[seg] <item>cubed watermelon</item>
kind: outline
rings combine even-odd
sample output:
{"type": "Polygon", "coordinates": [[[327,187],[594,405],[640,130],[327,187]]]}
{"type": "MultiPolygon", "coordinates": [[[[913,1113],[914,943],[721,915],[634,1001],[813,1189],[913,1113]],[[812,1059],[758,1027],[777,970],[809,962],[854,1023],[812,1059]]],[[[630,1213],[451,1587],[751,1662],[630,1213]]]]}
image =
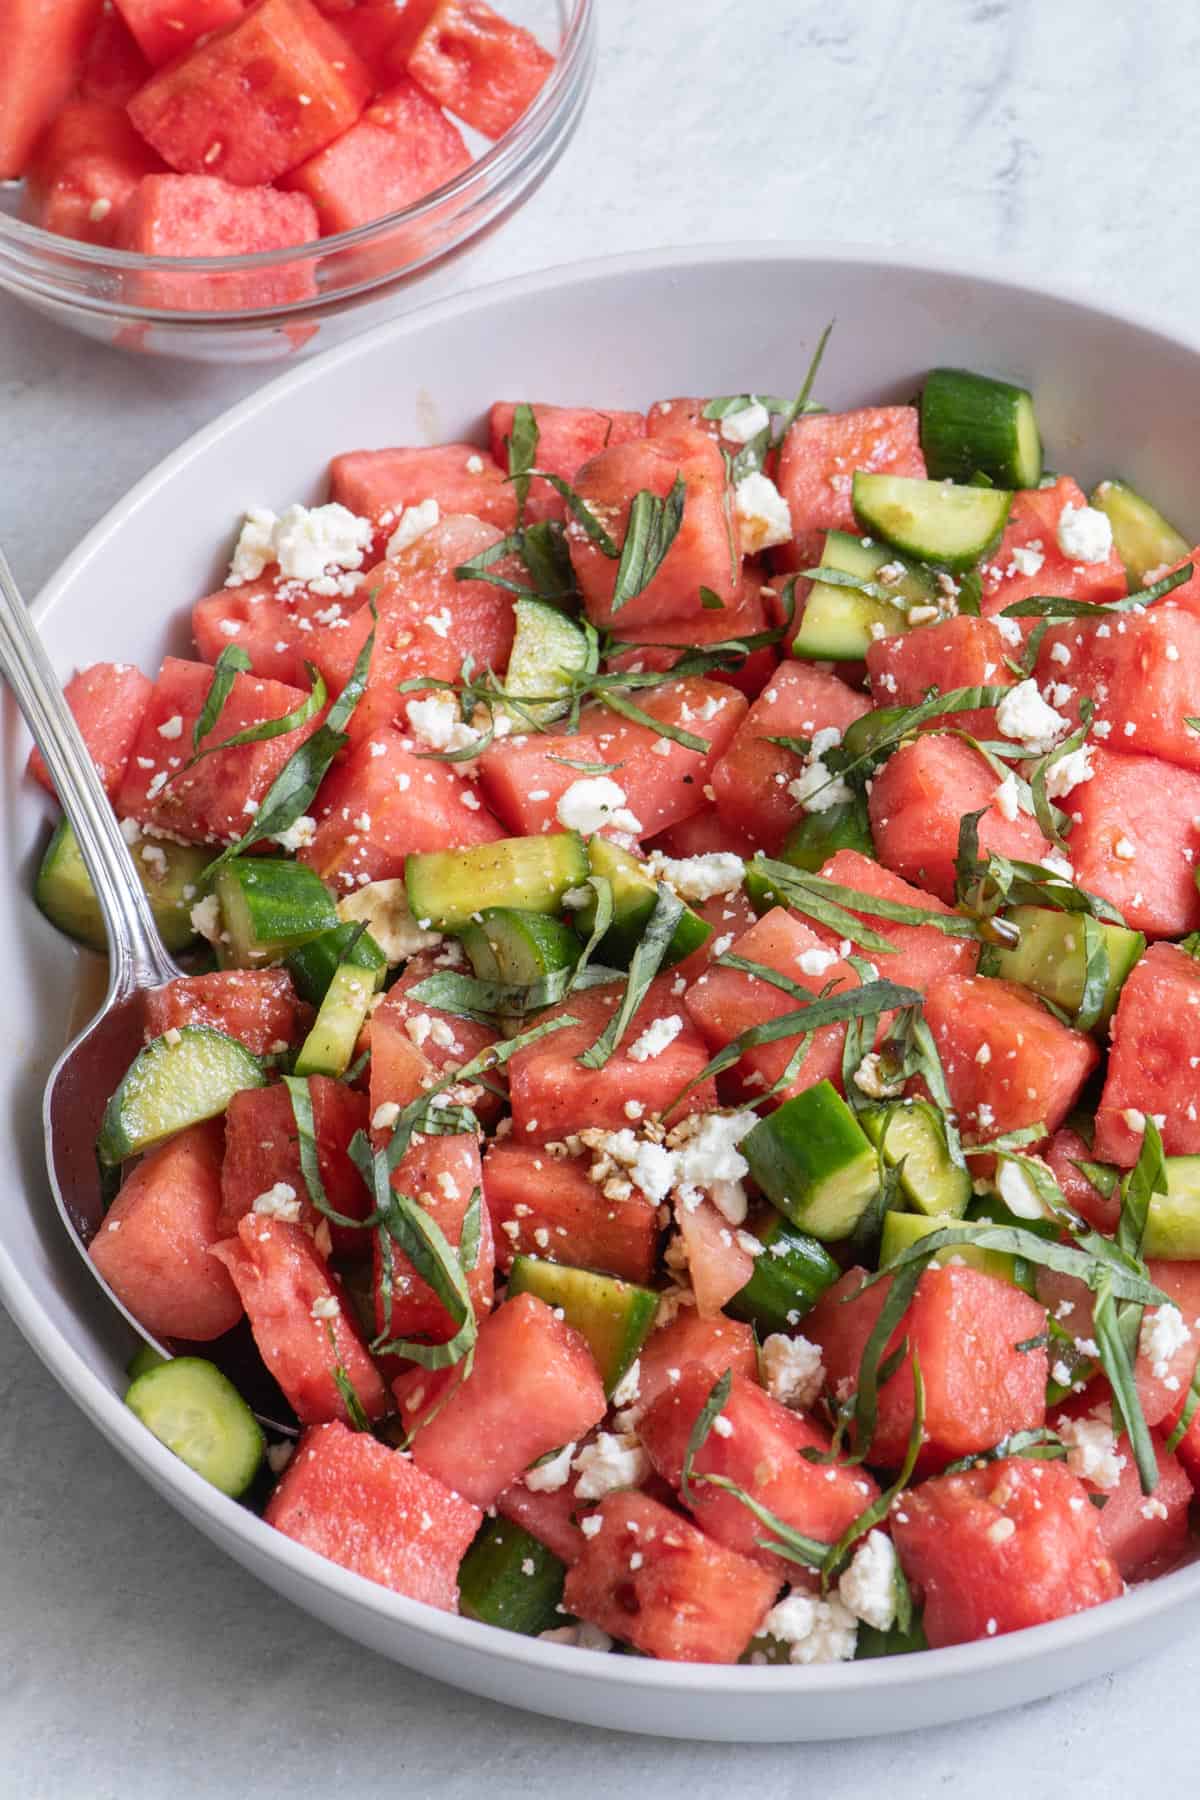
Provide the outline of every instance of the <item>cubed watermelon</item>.
{"type": "Polygon", "coordinates": [[[507,1270],[516,1254],[526,1254],[609,1273],[627,1281],[646,1284],[654,1273],[659,1232],[655,1206],[638,1190],[618,1201],[605,1199],[600,1186],[589,1178],[590,1159],[548,1155],[543,1149],[497,1140],[490,1145],[483,1163],[484,1192],[495,1233],[499,1267],[507,1270]]]}
{"type": "Polygon", "coordinates": [[[1200,1058],[1200,964],[1179,948],[1165,943],[1153,945],[1137,963],[1124,984],[1111,1026],[1111,1047],[1101,1101],[1096,1114],[1094,1158],[1130,1168],[1137,1159],[1142,1139],[1139,1114],[1158,1118],[1165,1150],[1172,1155],[1200,1155],[1200,1110],[1196,1103],[1196,1058],[1200,1058]]]}
{"type": "Polygon", "coordinates": [[[834,728],[843,733],[851,722],[870,710],[870,701],[831,674],[802,663],[782,663],[746,714],[730,746],[712,773],[716,809],[729,829],[747,834],[770,855],[777,851],[790,828],[803,816],[803,807],[787,788],[802,770],[802,757],[768,739],[776,735],[811,739],[816,731],[834,728]]]}
{"type": "MultiPolygon", "coordinates": [[[[315,717],[299,729],[262,741],[212,753],[186,772],[180,772],[191,753],[191,736],[213,682],[210,666],[169,657],[164,662],[142,718],[124,778],[113,802],[119,815],[195,843],[232,841],[241,837],[281,767],[318,726],[315,717]]],[[[303,690],[239,673],[208,741],[214,742],[293,711],[307,698],[303,690]]]]}
{"type": "Polygon", "coordinates": [[[87,45],[78,83],[79,98],[123,108],[150,75],[150,67],[120,14],[112,4],[105,4],[87,45]]]}
{"type": "Polygon", "coordinates": [[[909,405],[867,408],[839,414],[816,414],[798,417],[789,430],[779,453],[777,484],[790,509],[795,537],[794,545],[776,553],[781,567],[800,570],[819,564],[825,532],[832,530],[855,533],[858,529],[851,501],[853,474],[859,470],[922,479],[927,471],[919,445],[918,411],[909,405]]]}
{"type": "Polygon", "coordinates": [[[350,1383],[366,1416],[374,1421],[390,1409],[387,1389],[368,1352],[348,1298],[302,1226],[252,1212],[241,1219],[236,1235],[213,1246],[212,1254],[226,1266],[239,1293],[265,1365],[279,1385],[303,1425],[350,1419],[347,1401],[336,1375],[341,1374],[350,1383]]]}
{"type": "Polygon", "coordinates": [[[605,1030],[624,992],[624,984],[599,986],[572,994],[569,1000],[541,1015],[539,1023],[567,1014],[579,1021],[516,1053],[508,1064],[515,1142],[540,1145],[589,1128],[616,1131],[629,1127],[626,1103],[635,1099],[649,1116],[669,1111],[673,1123],[691,1112],[712,1110],[716,1102],[714,1082],[702,1081],[673,1106],[687,1084],[698,1076],[708,1060],[702,1035],[689,1020],[670,976],[656,977],[633,1016],[619,1046],[601,1069],[589,1069],[576,1060],[605,1030]],[[660,1053],[639,1061],[629,1054],[640,1036],[654,1021],[670,1017],[682,1020],[682,1029],[660,1053]]]}
{"type": "Polygon", "coordinates": [[[598,1507],[601,1529],[586,1539],[581,1556],[567,1576],[563,1603],[570,1612],[653,1657],[678,1662],[733,1663],[739,1659],[772,1603],[779,1585],[777,1576],[719,1544],[662,1503],[634,1491],[609,1494],[598,1507]]]}
{"type": "Polygon", "coordinates": [[[327,235],[354,228],[402,210],[427,196],[470,165],[471,155],[457,128],[413,82],[405,80],[376,97],[356,123],[286,177],[288,187],[305,193],[314,205],[323,231],[327,235]]]}
{"type": "Polygon", "coordinates": [[[174,169],[184,173],[216,176],[246,188],[269,183],[306,160],[354,124],[370,96],[373,82],[344,37],[306,0],[260,0],[244,15],[156,73],[129,103],[130,116],[140,133],[174,169]]]}
{"type": "Polygon", "coordinates": [[[226,1271],[210,1252],[220,1238],[222,1125],[218,1120],[190,1127],[144,1157],[125,1182],[88,1249],[97,1270],[136,1319],[155,1337],[207,1343],[231,1329],[242,1315],[242,1302],[226,1271]]]}
{"type": "MultiPolygon", "coordinates": [[[[68,681],[63,692],[110,801],[116,799],[154,689],[150,680],[131,664],[97,663],[79,672],[68,681]]],[[[27,771],[53,794],[55,790],[41,755],[35,748],[30,755],[27,771]]]]}
{"type": "Polygon", "coordinates": [[[955,1112],[964,1134],[984,1141],[1040,1122],[1052,1133],[1071,1110],[1100,1056],[1092,1037],[1061,1022],[1024,986],[990,977],[950,975],[934,983],[926,994],[924,1015],[938,1049],[955,1112]]]}
{"type": "Polygon", "coordinates": [[[745,1286],[753,1273],[753,1256],[744,1248],[737,1235],[712,1201],[703,1199],[693,1205],[677,1200],[674,1208],[682,1250],[685,1257],[698,1313],[705,1318],[717,1318],[729,1300],[745,1286]]]}
{"type": "Polygon", "coordinates": [[[482,1521],[480,1510],[421,1471],[411,1460],[371,1437],[334,1422],[307,1430],[264,1512],[266,1522],[299,1543],[348,1570],[408,1597],[449,1612],[458,1611],[457,1569],[482,1521]]]}
{"type": "Polygon", "coordinates": [[[39,141],[27,169],[22,214],[45,230],[90,243],[109,245],[115,243],[121,210],[143,176],[163,167],[159,159],[139,138],[122,107],[80,99],[66,103],[39,141]]]}
{"type": "Polygon", "coordinates": [[[923,1624],[931,1648],[991,1637],[1070,1615],[1117,1596],[1123,1591],[1120,1574],[1102,1539],[1099,1511],[1088,1503],[1087,1488],[1060,1463],[1011,1457],[959,1474],[938,1477],[902,1494],[892,1514],[894,1540],[906,1573],[924,1604],[923,1624]]]}
{"type": "Polygon", "coordinates": [[[250,660],[252,674],[300,688],[309,685],[308,662],[314,665],[326,681],[331,697],[341,690],[349,671],[341,639],[349,628],[350,617],[367,601],[366,585],[351,596],[332,600],[293,580],[283,581],[271,573],[234,587],[223,586],[193,605],[192,629],[198,653],[205,662],[214,663],[233,639],[250,660]]]}
{"type": "Polygon", "coordinates": [[[3,79],[0,83],[0,181],[22,177],[36,141],[72,89],[81,67],[88,41],[101,15],[101,0],[0,0],[0,40],[3,44],[3,79]]]}
{"type": "Polygon", "coordinates": [[[682,1305],[672,1320],[656,1328],[643,1345],[639,1355],[639,1405],[649,1410],[661,1394],[677,1386],[684,1368],[690,1365],[703,1367],[711,1386],[727,1369],[755,1381],[759,1369],[754,1329],[746,1323],[722,1317],[705,1319],[692,1307],[682,1305]]]}
{"type": "Polygon", "coordinates": [[[526,29],[502,17],[483,0],[438,0],[431,8],[421,0],[413,9],[418,27],[415,38],[406,30],[392,54],[394,64],[403,53],[406,70],[429,96],[488,137],[497,138],[507,131],[533,102],[554,67],[555,60],[526,29]]]}
{"type": "Polygon", "coordinates": [[[480,1324],[473,1370],[416,1434],[411,1449],[415,1464],[476,1504],[487,1507],[531,1464],[548,1451],[581,1438],[604,1416],[607,1405],[599,1373],[583,1338],[543,1302],[526,1292],[505,1303],[480,1324]]]}
{"type": "MultiPolygon", "coordinates": [[[[152,256],[226,256],[305,244],[320,234],[316,213],[304,195],[282,193],[268,186],[237,185],[208,174],[164,174],[144,175],[126,201],[119,216],[116,240],[120,248],[152,256]]],[[[199,275],[175,271],[138,272],[135,287],[140,303],[181,310],[263,308],[281,305],[316,294],[311,263],[294,260],[276,269],[199,275]]]]}
{"type": "Polygon", "coordinates": [[[1102,562],[1082,564],[1062,552],[1057,534],[1064,507],[1085,507],[1087,498],[1072,477],[1063,476],[1047,488],[1019,491],[1014,498],[1006,530],[996,551],[983,567],[983,611],[993,615],[1018,601],[1036,595],[1057,595],[1099,604],[1121,597],[1128,591],[1125,569],[1114,547],[1102,562]]]}
{"type": "Polygon", "coordinates": [[[1061,709],[1076,719],[1081,698],[1092,697],[1100,736],[1107,750],[1156,756],[1187,769],[1200,770],[1200,735],[1185,722],[1200,713],[1200,617],[1185,608],[1162,604],[1143,614],[1107,620],[1098,626],[1082,620],[1054,628],[1043,642],[1038,661],[1038,681],[1053,681],[1074,690],[1069,696],[1058,692],[1061,709]]]}
{"type": "MultiPolygon", "coordinates": [[[[1155,1436],[1152,1445],[1159,1478],[1150,1499],[1143,1492],[1129,1437],[1121,1432],[1116,1438],[1115,1454],[1122,1464],[1116,1485],[1103,1485],[1083,1477],[1088,1492],[1104,1498],[1099,1514],[1101,1543],[1125,1581],[1143,1580],[1163,1572],[1179,1560],[1188,1539],[1188,1517],[1193,1487],[1178,1458],[1155,1436]]],[[[1060,1431],[1076,1420],[1089,1418],[1112,1428],[1111,1407],[1107,1401],[1096,1402],[1090,1393],[1072,1398],[1051,1415],[1051,1427],[1060,1431]]]]}
{"type": "MultiPolygon", "coordinates": [[[[376,526],[380,555],[406,508],[436,499],[442,517],[464,516],[482,519],[504,534],[516,525],[516,498],[501,466],[471,443],[457,443],[418,448],[397,448],[356,451],[337,455],[330,464],[330,496],[360,517],[368,518],[376,526]]],[[[498,589],[490,589],[496,607],[504,604],[498,589]]]]}
{"type": "Polygon", "coordinates": [[[665,829],[646,845],[647,850],[657,850],[672,858],[684,858],[707,855],[712,852],[728,851],[746,858],[751,857],[759,846],[751,834],[728,823],[712,804],[706,804],[701,810],[665,829]]]}
{"type": "Polygon", "coordinates": [[[243,1043],[255,1056],[285,1051],[299,1032],[303,1015],[287,972],[278,968],[261,970],[228,970],[181,978],[146,992],[144,1003],[145,1032],[148,1041],[171,1029],[205,1025],[243,1043]]]}
{"type": "MultiPolygon", "coordinates": [[[[281,1082],[265,1088],[243,1090],[232,1097],[226,1112],[225,1151],[221,1177],[222,1197],[220,1236],[232,1236],[242,1217],[251,1212],[256,1198],[282,1183],[291,1188],[301,1206],[301,1222],[310,1233],[319,1232],[323,1219],[309,1198],[300,1163],[298,1132],[288,1091],[281,1082]]],[[[365,1219],[370,1208],[369,1193],[347,1153],[354,1132],[367,1127],[368,1113],[367,1097],[339,1081],[318,1075],[308,1079],[321,1181],[330,1206],[345,1217],[365,1219]]],[[[369,1233],[326,1222],[335,1250],[358,1258],[370,1253],[369,1233]]]]}
{"type": "MultiPolygon", "coordinates": [[[[392,1187],[414,1200],[434,1221],[452,1247],[459,1247],[466,1213],[474,1192],[483,1185],[478,1143],[472,1134],[422,1136],[404,1154],[392,1175],[392,1187]]],[[[374,1235],[376,1332],[388,1339],[423,1337],[436,1344],[450,1341],[458,1327],[428,1284],[419,1276],[399,1246],[391,1242],[391,1269],[387,1269],[379,1233],[374,1235]]],[[[481,1231],[477,1256],[467,1278],[476,1317],[482,1320],[491,1310],[494,1292],[495,1249],[490,1217],[481,1200],[481,1231]]]]}
{"type": "Polygon", "coordinates": [[[1121,755],[1096,747],[1090,753],[1094,777],[1077,785],[1059,802],[1074,822],[1067,849],[1077,884],[1116,905],[1128,925],[1153,937],[1175,937],[1200,927],[1200,898],[1195,879],[1200,840],[1200,772],[1182,769],[1155,756],[1121,755]]]}
{"type": "MultiPolygon", "coordinates": [[[[721,609],[708,610],[688,619],[663,619],[625,629],[618,626],[621,637],[636,647],[608,658],[606,667],[619,670],[664,672],[672,668],[692,648],[706,648],[724,641],[744,639],[766,631],[770,623],[756,572],[746,574],[736,603],[721,609]]],[[[772,644],[751,652],[734,668],[712,671],[712,679],[734,686],[754,700],[776,670],[778,660],[776,648],[772,644]]]]}
{"type": "MultiPolygon", "coordinates": [[[[974,974],[980,948],[976,940],[946,936],[936,925],[902,923],[873,914],[868,904],[842,903],[895,946],[895,953],[879,953],[876,960],[882,976],[923,992],[945,976],[974,974]]],[[[859,851],[840,850],[818,871],[821,877],[869,897],[915,906],[931,912],[948,915],[952,910],[935,896],[919,890],[859,851]]],[[[833,933],[824,933],[831,944],[838,941],[833,933]]]]}
{"type": "Polygon", "coordinates": [[[199,39],[241,18],[244,10],[244,0],[114,0],[114,4],[126,23],[147,60],[156,67],[181,55],[199,39]]]}
{"type": "Polygon", "coordinates": [[[757,915],[743,889],[715,895],[705,900],[690,902],[693,909],[711,926],[711,936],[686,958],[673,967],[675,978],[684,980],[689,986],[707,971],[713,961],[728,951],[736,939],[751,929],[756,922],[757,915]]]}
{"type": "Polygon", "coordinates": [[[983,758],[963,740],[944,734],[926,734],[896,750],[876,776],[868,801],[872,837],[881,864],[950,904],[955,898],[955,867],[960,821],[964,815],[986,809],[977,826],[980,850],[1036,863],[1052,851],[1033,818],[1022,811],[1009,820],[996,801],[998,778],[983,758]]]}
{"type": "Polygon", "coordinates": [[[568,1567],[578,1560],[584,1544],[584,1536],[577,1521],[577,1513],[591,1510],[575,1499],[573,1478],[563,1487],[550,1491],[534,1491],[520,1479],[496,1497],[495,1508],[500,1516],[520,1526],[548,1548],[568,1567]]]}
{"type": "Polygon", "coordinates": [[[1043,1154],[1069,1205],[1096,1229],[1110,1235],[1115,1231],[1120,1211],[1120,1194],[1117,1188],[1107,1197],[1083,1174],[1078,1165],[1093,1158],[1093,1149],[1071,1126],[1062,1126],[1045,1146],[1043,1154]]]}
{"type": "MultiPolygon", "coordinates": [[[[646,436],[646,422],[642,413],[530,403],[538,431],[536,466],[571,483],[582,466],[608,447],[634,441],[646,436]]],[[[493,460],[507,471],[516,402],[495,402],[489,412],[489,432],[493,460]]],[[[527,516],[530,520],[566,519],[565,502],[548,482],[535,478],[529,485],[527,516]]]]}
{"type": "MultiPolygon", "coordinates": [[[[1012,651],[992,619],[960,615],[871,643],[865,659],[873,698],[877,706],[912,706],[924,701],[932,688],[946,693],[954,689],[981,686],[1009,687],[1015,679],[1005,659],[1012,651]]],[[[996,737],[995,709],[979,708],[947,716],[945,724],[983,739],[996,737]]]]}
{"type": "Polygon", "coordinates": [[[702,431],[716,440],[720,441],[720,421],[704,418],[704,412],[709,403],[707,398],[692,396],[675,396],[653,402],[646,412],[646,435],[653,437],[674,436],[684,427],[702,431]]]}

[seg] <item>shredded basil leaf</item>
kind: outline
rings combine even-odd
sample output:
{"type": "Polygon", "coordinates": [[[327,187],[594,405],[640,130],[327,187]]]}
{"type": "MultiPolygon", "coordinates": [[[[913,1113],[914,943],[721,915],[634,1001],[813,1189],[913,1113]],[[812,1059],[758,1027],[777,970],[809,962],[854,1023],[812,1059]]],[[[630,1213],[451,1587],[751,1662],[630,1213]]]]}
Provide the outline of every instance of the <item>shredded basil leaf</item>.
{"type": "Polygon", "coordinates": [[[325,706],[327,695],[326,683],[314,664],[305,663],[310,683],[310,692],[300,704],[287,714],[262,721],[256,725],[247,727],[216,743],[207,745],[197,751],[176,774],[182,774],[193,767],[200,761],[216,752],[267,741],[301,728],[325,706]]]}
{"type": "Polygon", "coordinates": [[[530,483],[530,471],[534,468],[540,435],[539,427],[532,407],[528,403],[522,402],[515,405],[511,431],[507,441],[508,473],[517,498],[519,523],[523,521],[530,483]]]}
{"type": "Polygon", "coordinates": [[[198,755],[201,742],[214,728],[233,688],[236,674],[250,672],[252,665],[249,655],[236,644],[230,644],[221,651],[213,668],[213,675],[203,706],[193,726],[192,737],[193,756],[198,755]]]}
{"type": "Polygon", "coordinates": [[[684,903],[664,883],[658,883],[656,904],[631,960],[623,997],[610,1022],[594,1043],[576,1059],[585,1067],[595,1070],[604,1067],[618,1048],[633,1017],[644,998],[663,961],[684,908],[684,903]]]}
{"type": "Polygon", "coordinates": [[[648,586],[660,568],[682,524],[686,497],[686,488],[682,475],[678,473],[666,498],[642,489],[633,497],[609,610],[614,615],[648,586]]]}
{"type": "Polygon", "coordinates": [[[1152,1199],[1155,1194],[1166,1195],[1168,1191],[1167,1174],[1161,1136],[1153,1119],[1147,1116],[1141,1145],[1136,1163],[1123,1184],[1120,1215],[1115,1236],[1117,1244],[1131,1257],[1140,1258],[1152,1199]]]}
{"type": "Polygon", "coordinates": [[[792,425],[799,416],[808,412],[824,410],[811,404],[811,396],[821,365],[827,345],[836,321],[831,319],[821,333],[799,392],[788,406],[781,411],[772,441],[772,448],[779,448],[792,425]]]}
{"type": "Polygon", "coordinates": [[[1115,601],[1100,603],[1090,603],[1058,596],[1032,596],[1004,608],[1000,616],[1012,618],[1059,618],[1092,619],[1099,624],[1109,615],[1141,610],[1153,604],[1189,580],[1193,572],[1193,565],[1189,562],[1148,587],[1115,601]]]}

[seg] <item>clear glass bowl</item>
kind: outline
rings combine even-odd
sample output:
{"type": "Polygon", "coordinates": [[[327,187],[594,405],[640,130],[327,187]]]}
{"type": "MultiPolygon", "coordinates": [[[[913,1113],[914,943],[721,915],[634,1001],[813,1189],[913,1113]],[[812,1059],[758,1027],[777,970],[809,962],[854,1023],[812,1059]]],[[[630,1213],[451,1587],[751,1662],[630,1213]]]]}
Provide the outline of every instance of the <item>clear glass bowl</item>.
{"type": "Polygon", "coordinates": [[[224,257],[155,257],[89,245],[44,231],[16,217],[20,185],[0,183],[0,287],[63,325],[101,342],[135,352],[228,363],[265,361],[328,345],[390,312],[401,293],[443,267],[522,206],[556,163],[578,124],[594,76],[596,56],[596,0],[512,0],[504,9],[558,52],[555,68],[528,111],[494,145],[463,129],[477,156],[469,168],[414,205],[363,226],[295,248],[224,257]],[[271,304],[262,305],[262,287],[267,280],[278,290],[271,304]],[[258,288],[257,304],[246,305],[247,277],[258,288]]]}

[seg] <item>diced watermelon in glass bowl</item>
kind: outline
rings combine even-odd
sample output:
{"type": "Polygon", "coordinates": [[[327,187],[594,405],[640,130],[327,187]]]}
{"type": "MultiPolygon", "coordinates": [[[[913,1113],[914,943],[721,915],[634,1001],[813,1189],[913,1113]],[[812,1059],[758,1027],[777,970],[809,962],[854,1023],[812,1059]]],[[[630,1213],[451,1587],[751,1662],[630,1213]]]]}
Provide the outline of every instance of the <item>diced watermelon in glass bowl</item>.
{"type": "Polygon", "coordinates": [[[339,0],[70,0],[55,8],[4,0],[5,73],[0,89],[0,287],[83,335],[128,351],[206,361],[262,362],[323,348],[385,316],[403,294],[450,264],[528,199],[557,162],[579,123],[596,67],[596,0],[472,0],[339,0]]]}

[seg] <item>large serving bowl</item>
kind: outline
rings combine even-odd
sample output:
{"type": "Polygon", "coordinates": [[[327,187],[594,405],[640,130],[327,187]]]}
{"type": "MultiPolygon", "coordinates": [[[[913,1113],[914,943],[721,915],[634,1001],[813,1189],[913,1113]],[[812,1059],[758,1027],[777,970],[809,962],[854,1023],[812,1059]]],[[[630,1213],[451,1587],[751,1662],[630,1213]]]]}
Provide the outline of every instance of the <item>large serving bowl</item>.
{"type": "Polygon", "coordinates": [[[524,115],[494,144],[463,128],[476,158],[466,170],[414,204],[372,222],[302,246],[229,256],[165,258],[87,244],[46,231],[19,218],[20,184],[0,182],[0,287],[58,322],[99,342],[134,352],[216,362],[261,362],[326,347],[392,313],[514,214],[529,199],[560,158],[579,122],[594,77],[596,58],[596,0],[508,0],[507,15],[533,31],[558,57],[553,71],[524,115]],[[246,305],[247,277],[296,289],[305,296],[270,308],[246,305]],[[200,310],[188,296],[199,277],[211,283],[214,305],[200,310]]]}
{"type": "MultiPolygon", "coordinates": [[[[500,396],[642,407],[655,397],[796,386],[824,322],[837,319],[818,389],[830,406],[910,398],[931,364],[963,364],[1013,377],[1034,387],[1051,461],[1087,481],[1119,472],[1196,533],[1193,450],[1200,407],[1200,349],[1138,320],[1004,279],[864,252],[761,247],[649,254],[530,277],[419,311],[290,372],[187,443],[97,526],[36,601],[37,620],[60,673],[99,658],[126,657],[152,669],[167,648],[186,653],[188,605],[220,580],[223,544],[246,505],[318,499],[326,460],[337,450],[478,434],[488,402],[500,396]]],[[[1011,1636],[910,1657],[812,1668],[682,1666],[556,1647],[436,1612],[355,1577],[288,1540],[204,1483],[151,1437],[120,1402],[129,1331],[91,1283],[51,1204],[44,1175],[39,1101],[44,1075],[72,1028],[87,964],[34,910],[28,884],[46,806],[21,773],[28,743],[14,705],[5,697],[0,826],[14,878],[0,896],[0,960],[7,969],[6,1041],[0,1073],[7,1186],[0,1214],[0,1298],[67,1392],[170,1502],[252,1573],[322,1619],[387,1656],[474,1692],[567,1719],[660,1734],[727,1740],[849,1737],[943,1722],[1012,1705],[1114,1669],[1180,1633],[1200,1617],[1200,1564],[1183,1568],[1099,1609],[1011,1636]]]]}

